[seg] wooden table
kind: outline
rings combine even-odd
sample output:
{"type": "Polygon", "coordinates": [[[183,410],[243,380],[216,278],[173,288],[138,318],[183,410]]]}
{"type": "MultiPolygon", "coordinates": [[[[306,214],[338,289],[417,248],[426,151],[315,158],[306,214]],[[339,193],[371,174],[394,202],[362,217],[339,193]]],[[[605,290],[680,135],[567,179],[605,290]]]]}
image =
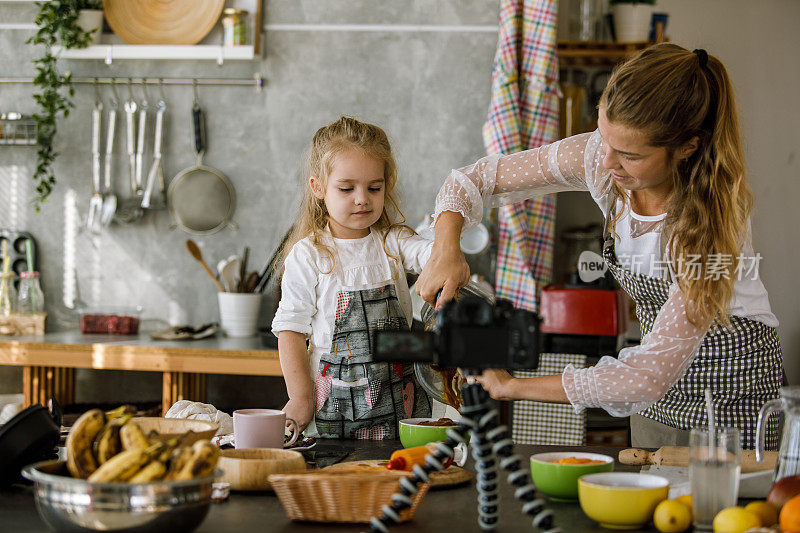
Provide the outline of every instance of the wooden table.
{"type": "Polygon", "coordinates": [[[277,350],[262,347],[260,337],[240,338],[228,338],[220,335],[214,338],[191,341],[158,341],[150,339],[147,331],[135,336],[103,335],[83,335],[76,331],[65,331],[38,336],[16,337],[0,337],[0,365],[23,366],[23,389],[25,406],[36,403],[46,404],[47,399],[52,396],[65,406],[74,403],[75,368],[162,372],[162,407],[164,412],[178,400],[206,401],[206,374],[231,374],[273,376],[282,376],[277,350]]]}

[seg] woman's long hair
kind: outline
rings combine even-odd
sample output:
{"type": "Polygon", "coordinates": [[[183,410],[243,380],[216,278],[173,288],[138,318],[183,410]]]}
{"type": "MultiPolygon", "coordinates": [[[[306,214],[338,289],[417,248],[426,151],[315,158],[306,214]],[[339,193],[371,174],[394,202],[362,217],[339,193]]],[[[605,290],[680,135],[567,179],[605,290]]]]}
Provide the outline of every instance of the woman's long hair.
{"type": "Polygon", "coordinates": [[[314,244],[329,260],[330,269],[335,263],[335,254],[327,245],[323,235],[328,223],[328,213],[324,200],[316,197],[309,184],[309,176],[315,176],[324,188],[338,156],[349,150],[357,150],[383,163],[384,173],[384,207],[380,217],[372,227],[383,232],[384,245],[389,228],[405,224],[405,219],[400,209],[396,191],[397,173],[395,159],[387,135],[380,127],[362,122],[354,118],[344,116],[318,130],[313,137],[305,167],[301,175],[301,183],[303,193],[299,215],[290,236],[282,247],[276,267],[281,265],[292,248],[298,241],[311,236],[314,244]]]}
{"type": "MultiPolygon", "coordinates": [[[[609,122],[637,129],[645,134],[651,145],[665,147],[672,162],[672,189],[665,226],[669,238],[666,249],[680,287],[691,304],[689,318],[696,326],[715,318],[727,323],[727,308],[733,296],[741,246],[747,236],[747,225],[752,205],[752,192],[745,179],[745,163],[738,115],[732,84],[721,60],[702,51],[694,53],[672,43],[662,43],[643,50],[615,70],[599,102],[609,122]],[[700,140],[698,149],[687,159],[677,158],[677,150],[696,137],[700,140]]],[[[629,201],[629,193],[614,184],[616,192],[629,201]]]]}

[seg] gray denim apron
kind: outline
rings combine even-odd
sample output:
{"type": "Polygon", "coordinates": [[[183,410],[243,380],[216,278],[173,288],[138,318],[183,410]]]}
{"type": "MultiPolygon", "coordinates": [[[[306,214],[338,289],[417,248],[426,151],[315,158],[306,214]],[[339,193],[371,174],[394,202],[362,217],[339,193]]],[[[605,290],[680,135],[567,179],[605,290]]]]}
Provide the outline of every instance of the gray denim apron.
{"type": "MultiPolygon", "coordinates": [[[[316,380],[317,411],[315,417],[316,430],[321,437],[333,438],[379,440],[398,438],[398,421],[405,418],[431,416],[431,400],[416,380],[412,365],[373,362],[372,354],[372,334],[376,331],[409,329],[407,318],[399,301],[395,284],[405,286],[399,279],[404,273],[397,263],[387,257],[385,261],[386,280],[372,288],[345,287],[345,278],[338,256],[332,273],[338,277],[342,286],[337,296],[337,305],[330,352],[321,355],[316,380]]],[[[373,232],[376,244],[383,249],[379,237],[373,232]]]]}
{"type": "MultiPolygon", "coordinates": [[[[776,329],[758,321],[743,317],[731,316],[729,330],[715,322],[705,335],[697,355],[681,378],[656,403],[638,414],[661,425],[648,424],[631,417],[632,442],[640,446],[654,447],[685,440],[687,430],[707,424],[704,390],[710,387],[713,395],[716,423],[721,426],[740,428],[743,449],[754,449],[758,412],[763,404],[777,397],[783,374],[781,346],[776,329]],[[681,430],[672,435],[667,435],[670,429],[681,430]]],[[[668,298],[669,283],[661,279],[631,272],[617,262],[613,238],[606,229],[603,254],[612,275],[634,302],[643,337],[651,331],[656,317],[668,298]]],[[[768,449],[777,449],[779,438],[779,416],[772,416],[767,420],[766,445],[768,449]]],[[[614,216],[613,208],[607,219],[614,216]]]]}

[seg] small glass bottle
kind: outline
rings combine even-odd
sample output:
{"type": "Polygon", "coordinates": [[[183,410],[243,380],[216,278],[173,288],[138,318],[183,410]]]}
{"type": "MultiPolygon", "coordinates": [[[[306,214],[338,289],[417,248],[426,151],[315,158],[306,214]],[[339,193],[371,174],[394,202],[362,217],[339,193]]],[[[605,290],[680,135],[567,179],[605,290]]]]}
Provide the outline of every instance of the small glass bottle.
{"type": "Polygon", "coordinates": [[[17,292],[14,285],[15,272],[8,272],[4,274],[0,274],[0,316],[9,316],[15,312],[17,303],[17,292]]]}
{"type": "Polygon", "coordinates": [[[38,271],[25,271],[20,274],[21,280],[18,293],[17,308],[17,312],[21,314],[28,314],[44,312],[44,295],[40,285],[39,279],[40,275],[38,271]]]}

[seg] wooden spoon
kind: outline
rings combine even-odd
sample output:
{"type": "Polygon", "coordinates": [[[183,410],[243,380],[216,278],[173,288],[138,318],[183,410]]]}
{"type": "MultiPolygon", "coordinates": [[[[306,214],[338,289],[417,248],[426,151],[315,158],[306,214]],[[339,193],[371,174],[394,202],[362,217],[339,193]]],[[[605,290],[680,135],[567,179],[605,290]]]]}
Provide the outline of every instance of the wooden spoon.
{"type": "Polygon", "coordinates": [[[187,249],[194,259],[198,261],[206,272],[214,282],[220,292],[226,292],[225,289],[213,273],[202,257],[202,253],[197,244],[191,239],[187,239],[186,244],[187,249]]]}

